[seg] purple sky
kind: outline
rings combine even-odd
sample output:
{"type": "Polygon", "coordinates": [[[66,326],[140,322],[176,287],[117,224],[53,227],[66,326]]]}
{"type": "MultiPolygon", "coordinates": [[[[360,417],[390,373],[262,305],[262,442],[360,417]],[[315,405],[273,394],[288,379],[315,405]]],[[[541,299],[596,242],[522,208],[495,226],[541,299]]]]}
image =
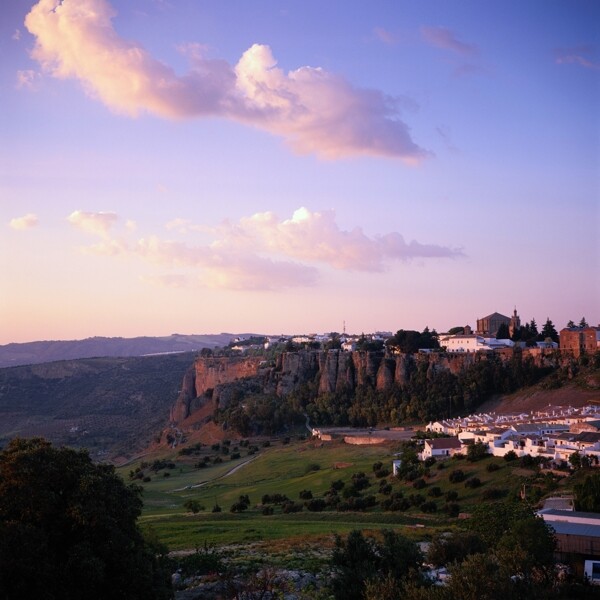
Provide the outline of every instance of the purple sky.
{"type": "Polygon", "coordinates": [[[430,327],[442,331],[496,311],[510,315],[515,305],[523,320],[551,318],[558,329],[584,315],[591,324],[600,322],[600,4],[593,1],[383,2],[233,2],[181,0],[15,0],[0,6],[0,136],[0,266],[4,280],[0,294],[0,343],[46,339],[248,331],[282,333],[337,331],[365,332],[430,327]]]}

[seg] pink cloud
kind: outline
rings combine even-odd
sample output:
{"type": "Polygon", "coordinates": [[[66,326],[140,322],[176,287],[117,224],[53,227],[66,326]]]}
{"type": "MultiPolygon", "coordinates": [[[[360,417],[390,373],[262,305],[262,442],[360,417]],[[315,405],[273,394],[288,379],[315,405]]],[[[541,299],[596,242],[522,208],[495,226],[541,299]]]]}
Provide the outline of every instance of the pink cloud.
{"type": "Polygon", "coordinates": [[[373,31],[375,35],[379,40],[388,45],[393,45],[398,41],[396,36],[389,31],[381,27],[376,27],[373,31]]]}
{"type": "Polygon", "coordinates": [[[55,0],[40,0],[26,17],[25,26],[37,39],[31,55],[49,72],[57,78],[74,78],[80,80],[89,94],[99,99],[113,110],[133,116],[146,112],[168,118],[182,118],[216,116],[233,119],[283,137],[297,153],[311,153],[330,159],[359,155],[375,155],[399,158],[408,163],[417,163],[429,155],[412,140],[408,127],[399,117],[401,101],[376,90],[357,88],[342,77],[319,68],[305,67],[286,73],[279,68],[268,46],[255,44],[245,52],[234,67],[224,61],[205,58],[202,44],[188,44],[184,49],[190,61],[190,71],[181,77],[171,68],[155,59],[140,45],[120,38],[112,26],[115,11],[106,0],[65,0],[57,7],[55,0]]]}
{"type": "MultiPolygon", "coordinates": [[[[208,235],[213,241],[194,245],[172,240],[165,240],[155,235],[133,240],[118,239],[108,234],[113,221],[97,226],[98,220],[93,215],[104,215],[113,213],[73,213],[69,220],[86,232],[103,239],[86,250],[96,254],[137,258],[159,266],[167,265],[179,269],[192,269],[204,286],[241,290],[273,290],[314,285],[319,275],[318,266],[324,266],[343,271],[383,272],[395,261],[408,261],[413,259],[454,258],[463,256],[463,251],[434,244],[423,244],[416,241],[406,242],[400,233],[394,232],[369,238],[359,227],[347,232],[338,227],[334,211],[312,212],[305,208],[299,208],[290,219],[281,220],[272,212],[257,213],[233,223],[226,221],[218,226],[194,225],[185,219],[175,219],[168,224],[171,230],[180,233],[208,235]]],[[[172,281],[183,285],[183,279],[179,277],[172,281]]],[[[165,279],[162,285],[174,283],[165,279]]]]}
{"type": "Polygon", "coordinates": [[[33,70],[29,69],[25,70],[18,70],[16,78],[16,88],[21,89],[36,90],[38,82],[39,82],[40,74],[33,70]]]}
{"type": "Polygon", "coordinates": [[[369,237],[358,227],[350,231],[341,230],[335,221],[335,211],[312,212],[305,208],[299,208],[290,219],[279,221],[272,212],[258,213],[249,218],[243,219],[238,224],[227,231],[224,238],[229,243],[236,244],[240,247],[261,247],[271,252],[280,253],[295,259],[326,264],[339,270],[380,272],[386,269],[390,261],[432,257],[451,258],[462,256],[462,251],[437,245],[424,245],[414,241],[407,245],[400,233],[394,232],[379,236],[369,237]]]}
{"type": "Polygon", "coordinates": [[[119,217],[113,212],[87,212],[78,210],[71,213],[67,219],[74,226],[88,233],[107,238],[110,230],[119,217]]]}
{"type": "Polygon", "coordinates": [[[21,217],[17,217],[10,220],[9,226],[13,229],[20,231],[30,229],[37,226],[39,221],[38,216],[32,213],[29,213],[21,217]]]}
{"type": "Polygon", "coordinates": [[[555,54],[556,56],[555,60],[557,64],[576,64],[585,68],[595,70],[600,70],[600,62],[592,60],[590,56],[593,52],[593,48],[589,46],[579,46],[574,48],[560,49],[556,50],[555,54]]]}
{"type": "Polygon", "coordinates": [[[445,50],[449,50],[464,56],[474,56],[478,54],[478,48],[474,45],[459,40],[455,33],[444,27],[424,27],[421,27],[421,34],[425,41],[431,45],[445,50]]]}

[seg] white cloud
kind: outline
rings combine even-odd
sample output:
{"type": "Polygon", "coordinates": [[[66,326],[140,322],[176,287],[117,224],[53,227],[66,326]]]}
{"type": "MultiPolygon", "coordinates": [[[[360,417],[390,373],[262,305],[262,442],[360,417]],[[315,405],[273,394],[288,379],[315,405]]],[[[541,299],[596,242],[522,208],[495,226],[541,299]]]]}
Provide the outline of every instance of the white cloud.
{"type": "Polygon", "coordinates": [[[76,227],[88,233],[106,238],[108,237],[110,229],[119,218],[114,212],[87,212],[77,210],[70,214],[67,220],[76,227]]]}
{"type": "Polygon", "coordinates": [[[115,11],[106,0],[66,0],[57,7],[54,0],[40,0],[26,17],[25,26],[37,39],[31,55],[49,72],[59,78],[74,78],[80,80],[88,92],[116,111],[134,116],[144,111],[168,118],[215,116],[233,119],[282,136],[295,151],[331,159],[356,155],[375,155],[399,158],[409,163],[416,163],[429,155],[412,140],[408,127],[400,118],[400,99],[388,96],[379,91],[357,88],[342,77],[318,68],[305,66],[287,73],[280,69],[268,45],[253,44],[233,67],[225,61],[205,58],[205,47],[199,44],[187,44],[184,49],[190,61],[190,71],[181,77],[168,66],[155,59],[140,45],[120,38],[112,26],[115,11]]]}
{"type": "Polygon", "coordinates": [[[12,36],[11,35],[12,40],[19,41],[20,41],[21,37],[21,32],[19,29],[15,29],[15,30],[12,36]]]}
{"type": "Polygon", "coordinates": [[[17,217],[10,220],[9,226],[13,229],[20,231],[30,229],[38,225],[39,221],[38,216],[32,213],[29,213],[21,217],[17,217]]]}

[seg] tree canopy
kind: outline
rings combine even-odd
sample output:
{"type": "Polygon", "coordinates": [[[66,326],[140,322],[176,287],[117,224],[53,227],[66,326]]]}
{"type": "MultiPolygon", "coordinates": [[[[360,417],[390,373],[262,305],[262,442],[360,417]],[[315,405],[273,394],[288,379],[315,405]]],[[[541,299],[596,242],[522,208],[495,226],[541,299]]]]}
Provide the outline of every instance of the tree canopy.
{"type": "Polygon", "coordinates": [[[166,599],[172,596],[168,574],[163,570],[159,550],[145,540],[136,523],[142,507],[141,488],[125,484],[111,465],[93,463],[87,452],[54,447],[44,439],[14,439],[0,455],[0,597],[10,599],[16,598],[73,599],[166,599]]]}

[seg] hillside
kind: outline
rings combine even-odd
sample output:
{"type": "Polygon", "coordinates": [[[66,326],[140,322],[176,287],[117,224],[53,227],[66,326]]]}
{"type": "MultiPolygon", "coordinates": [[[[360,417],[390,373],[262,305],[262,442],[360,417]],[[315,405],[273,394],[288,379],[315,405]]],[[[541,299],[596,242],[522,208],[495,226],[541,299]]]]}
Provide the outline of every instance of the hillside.
{"type": "Polygon", "coordinates": [[[168,420],[170,409],[177,395],[185,372],[194,359],[194,353],[128,358],[94,358],[0,369],[0,444],[15,436],[43,436],[58,444],[88,447],[95,458],[111,459],[120,455],[127,456],[146,448],[168,420]]]}
{"type": "Polygon", "coordinates": [[[223,333],[212,335],[188,335],[174,334],[162,337],[151,337],[147,336],[131,338],[113,337],[94,337],[80,340],[39,341],[23,343],[12,343],[0,346],[0,368],[31,364],[38,364],[55,361],[97,357],[118,357],[141,356],[153,354],[176,352],[189,352],[198,351],[204,348],[213,348],[226,345],[238,335],[250,336],[255,334],[238,334],[223,333]]]}
{"type": "Polygon", "coordinates": [[[566,384],[560,388],[548,390],[538,386],[532,386],[514,393],[497,397],[484,403],[479,407],[477,412],[495,412],[499,414],[505,414],[519,412],[526,412],[539,410],[549,405],[558,406],[564,406],[581,407],[588,404],[600,404],[600,377],[596,377],[593,381],[576,381],[566,384]]]}

